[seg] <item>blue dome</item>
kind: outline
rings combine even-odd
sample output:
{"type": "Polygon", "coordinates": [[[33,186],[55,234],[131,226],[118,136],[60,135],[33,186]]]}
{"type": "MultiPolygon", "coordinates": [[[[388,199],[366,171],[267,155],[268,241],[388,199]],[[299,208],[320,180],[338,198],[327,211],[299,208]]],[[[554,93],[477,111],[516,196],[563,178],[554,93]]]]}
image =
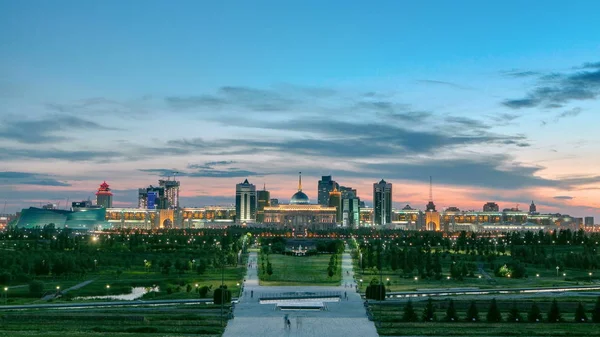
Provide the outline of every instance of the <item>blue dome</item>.
{"type": "Polygon", "coordinates": [[[301,191],[297,191],[292,197],[290,201],[290,204],[309,204],[309,198],[306,194],[301,191]]]}

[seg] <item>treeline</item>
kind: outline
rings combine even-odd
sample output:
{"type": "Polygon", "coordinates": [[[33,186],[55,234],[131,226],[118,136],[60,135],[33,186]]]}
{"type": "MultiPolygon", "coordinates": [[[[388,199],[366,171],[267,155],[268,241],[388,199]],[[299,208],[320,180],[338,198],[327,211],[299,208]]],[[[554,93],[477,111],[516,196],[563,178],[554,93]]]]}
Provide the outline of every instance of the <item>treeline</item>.
{"type": "Polygon", "coordinates": [[[118,277],[123,270],[140,269],[149,272],[160,272],[164,274],[194,272],[201,275],[209,268],[219,268],[223,266],[236,266],[238,262],[238,255],[245,247],[246,236],[242,232],[230,231],[163,231],[150,234],[143,234],[132,231],[110,232],[99,234],[82,234],[67,230],[56,230],[51,226],[44,228],[31,230],[21,229],[11,229],[11,233],[4,235],[0,252],[0,284],[24,283],[36,278],[58,277],[63,278],[83,278],[86,274],[102,269],[113,269],[118,277]]]}
{"type": "MultiPolygon", "coordinates": [[[[535,323],[552,323],[567,322],[563,317],[563,313],[558,302],[554,299],[551,304],[547,313],[544,315],[537,303],[533,302],[528,311],[522,311],[515,301],[509,309],[503,312],[501,311],[495,298],[491,300],[486,312],[481,312],[475,301],[471,301],[464,313],[460,315],[455,305],[454,300],[451,299],[447,302],[446,311],[439,312],[435,303],[429,298],[421,313],[418,313],[410,299],[404,306],[402,312],[399,316],[384,315],[381,310],[377,310],[373,307],[369,307],[369,314],[372,318],[377,313],[377,318],[383,322],[475,322],[473,323],[485,321],[491,323],[499,323],[503,322],[512,323],[526,322],[535,323]]],[[[579,302],[575,310],[572,322],[579,323],[593,322],[594,323],[600,323],[600,298],[599,296],[591,312],[587,310],[583,304],[579,302]]]]}

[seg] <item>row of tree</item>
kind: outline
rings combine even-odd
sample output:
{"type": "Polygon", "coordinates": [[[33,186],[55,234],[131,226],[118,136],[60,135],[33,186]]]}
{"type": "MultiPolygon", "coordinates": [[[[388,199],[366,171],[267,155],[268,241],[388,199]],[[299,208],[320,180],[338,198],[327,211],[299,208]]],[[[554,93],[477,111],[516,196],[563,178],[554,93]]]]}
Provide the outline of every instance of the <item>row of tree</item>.
{"type": "MultiPolygon", "coordinates": [[[[495,297],[489,305],[485,319],[489,323],[510,322],[544,322],[540,307],[534,302],[525,317],[520,311],[518,306],[514,303],[508,312],[505,320],[499,309],[495,297]]],[[[438,320],[435,306],[431,298],[429,298],[420,318],[416,312],[410,299],[404,307],[401,320],[405,322],[419,322],[417,321],[432,322],[438,320]]],[[[557,300],[553,300],[549,310],[546,316],[545,322],[551,323],[564,322],[557,300]]],[[[473,322],[477,322],[481,321],[480,315],[475,301],[472,301],[469,306],[462,321],[473,322]]],[[[454,305],[454,301],[450,300],[444,316],[442,320],[446,322],[457,322],[461,320],[454,305]]],[[[577,307],[574,318],[574,322],[580,323],[589,322],[590,320],[582,303],[580,302],[577,307]]],[[[599,297],[591,313],[591,321],[595,323],[600,323],[600,297],[599,297]]]]}

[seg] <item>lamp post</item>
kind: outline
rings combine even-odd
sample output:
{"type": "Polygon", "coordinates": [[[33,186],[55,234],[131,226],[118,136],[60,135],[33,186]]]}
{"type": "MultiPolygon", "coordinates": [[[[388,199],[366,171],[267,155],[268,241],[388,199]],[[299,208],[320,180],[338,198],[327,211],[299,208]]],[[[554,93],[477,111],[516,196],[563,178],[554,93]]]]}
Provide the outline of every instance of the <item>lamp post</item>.
{"type": "Polygon", "coordinates": [[[106,295],[108,296],[110,288],[110,285],[107,284],[106,287],[106,295]]]}
{"type": "Polygon", "coordinates": [[[589,274],[589,279],[591,283],[592,281],[592,272],[589,272],[588,276],[589,274]]]}
{"type": "Polygon", "coordinates": [[[558,265],[556,268],[557,277],[559,277],[559,271],[560,267],[558,265]]]}
{"type": "Polygon", "coordinates": [[[4,287],[5,297],[5,305],[7,304],[8,296],[8,287],[4,287]]]}

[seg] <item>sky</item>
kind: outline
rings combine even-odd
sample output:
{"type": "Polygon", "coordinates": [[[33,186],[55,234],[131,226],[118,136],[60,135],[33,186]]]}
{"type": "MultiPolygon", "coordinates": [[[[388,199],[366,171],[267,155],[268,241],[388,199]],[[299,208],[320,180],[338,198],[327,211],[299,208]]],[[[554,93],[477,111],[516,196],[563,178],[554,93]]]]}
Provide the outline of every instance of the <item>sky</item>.
{"type": "Polygon", "coordinates": [[[330,174],[339,184],[356,188],[361,199],[372,204],[373,183],[383,179],[393,184],[393,205],[423,209],[429,198],[429,176],[433,177],[433,198],[439,209],[455,206],[463,210],[480,210],[485,202],[495,201],[503,208],[526,208],[533,199],[539,211],[600,218],[600,157],[595,144],[599,144],[600,72],[599,1],[322,1],[311,0],[199,1],[84,1],[0,0],[0,207],[10,214],[26,207],[91,198],[105,179],[113,190],[115,207],[136,206],[137,190],[175,172],[181,183],[182,207],[234,204],[235,184],[247,179],[285,203],[297,189],[298,172],[303,171],[303,190],[316,203],[318,179],[330,174]]]}

